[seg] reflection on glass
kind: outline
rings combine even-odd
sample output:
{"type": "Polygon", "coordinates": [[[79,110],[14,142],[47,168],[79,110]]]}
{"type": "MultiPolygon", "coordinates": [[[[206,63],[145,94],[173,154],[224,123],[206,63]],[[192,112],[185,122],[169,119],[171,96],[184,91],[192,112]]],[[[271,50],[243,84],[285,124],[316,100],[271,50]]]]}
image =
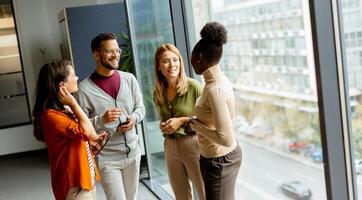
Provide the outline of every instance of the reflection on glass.
{"type": "Polygon", "coordinates": [[[150,169],[151,180],[156,181],[172,195],[173,195],[169,185],[167,171],[164,158],[163,138],[159,128],[159,119],[156,108],[152,100],[154,82],[153,59],[155,52],[158,46],[163,43],[174,43],[173,33],[170,10],[170,6],[168,1],[150,0],[133,0],[129,2],[130,12],[129,16],[133,22],[135,38],[136,49],[138,56],[139,65],[137,70],[139,71],[142,88],[143,99],[146,109],[146,143],[148,150],[148,162],[150,169]]]}
{"type": "Polygon", "coordinates": [[[18,48],[18,42],[16,33],[11,1],[9,0],[0,1],[0,87],[0,107],[1,111],[0,116],[0,127],[12,126],[12,125],[29,122],[29,111],[21,65],[20,56],[18,48]]]}
{"type": "Polygon", "coordinates": [[[362,76],[362,8],[361,1],[357,0],[340,0],[339,3],[343,9],[341,14],[342,18],[343,30],[341,30],[342,41],[344,45],[345,61],[348,74],[348,86],[349,88],[351,116],[348,116],[352,125],[352,130],[354,147],[355,167],[357,177],[358,199],[362,199],[362,176],[361,178],[362,170],[362,128],[361,124],[362,116],[362,76]]]}
{"type": "Polygon", "coordinates": [[[311,33],[310,28],[309,9],[308,0],[285,0],[273,1],[251,0],[188,0],[193,9],[187,14],[194,17],[188,19],[194,26],[195,31],[189,35],[199,38],[199,32],[204,24],[209,21],[218,21],[225,25],[228,32],[228,42],[224,49],[223,57],[220,64],[223,71],[233,84],[236,100],[237,115],[234,122],[234,130],[243,150],[243,160],[236,186],[237,190],[236,196],[240,199],[246,199],[275,200],[295,198],[316,199],[321,200],[326,199],[326,194],[322,152],[320,135],[319,116],[311,33]]]}

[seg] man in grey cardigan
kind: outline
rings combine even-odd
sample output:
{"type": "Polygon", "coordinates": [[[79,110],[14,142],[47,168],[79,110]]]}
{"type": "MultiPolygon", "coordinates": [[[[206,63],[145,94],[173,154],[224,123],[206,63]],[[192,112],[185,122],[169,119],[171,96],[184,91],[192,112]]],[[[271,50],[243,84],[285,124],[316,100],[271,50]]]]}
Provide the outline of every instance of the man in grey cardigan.
{"type": "Polygon", "coordinates": [[[145,108],[143,104],[141,92],[136,78],[131,74],[126,72],[118,71],[121,50],[118,45],[116,35],[111,33],[101,33],[93,39],[91,45],[92,53],[97,65],[94,73],[88,77],[79,84],[79,90],[75,95],[79,103],[92,122],[97,131],[107,131],[113,135],[98,155],[98,166],[102,177],[101,182],[108,200],[121,200],[119,199],[135,200],[137,195],[138,189],[140,162],[141,153],[135,128],[135,125],[141,121],[145,114],[145,108]]]}

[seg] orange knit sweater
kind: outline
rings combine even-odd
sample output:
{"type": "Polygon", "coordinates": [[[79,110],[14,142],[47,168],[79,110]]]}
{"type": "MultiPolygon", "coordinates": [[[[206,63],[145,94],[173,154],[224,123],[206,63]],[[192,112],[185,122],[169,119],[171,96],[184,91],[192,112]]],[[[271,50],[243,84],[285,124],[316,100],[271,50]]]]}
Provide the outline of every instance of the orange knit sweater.
{"type": "MultiPolygon", "coordinates": [[[[80,125],[76,120],[64,113],[51,109],[44,111],[41,120],[41,124],[44,135],[45,142],[48,148],[48,152],[51,168],[51,179],[53,192],[57,200],[61,200],[65,199],[69,189],[73,187],[79,187],[83,189],[91,190],[93,188],[90,169],[87,154],[87,148],[86,146],[88,139],[80,125]]],[[[99,181],[100,177],[96,167],[96,180],[99,181]]]]}

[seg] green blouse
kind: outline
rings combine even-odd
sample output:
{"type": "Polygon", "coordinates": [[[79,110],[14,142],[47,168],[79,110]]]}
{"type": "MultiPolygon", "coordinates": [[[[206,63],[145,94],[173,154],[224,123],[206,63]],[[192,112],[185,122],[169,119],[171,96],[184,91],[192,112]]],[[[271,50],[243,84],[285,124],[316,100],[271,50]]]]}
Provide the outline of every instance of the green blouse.
{"type": "MultiPolygon", "coordinates": [[[[158,110],[160,115],[161,121],[165,121],[169,119],[169,118],[173,118],[191,116],[193,115],[194,107],[197,98],[201,95],[202,89],[201,85],[198,81],[194,79],[189,78],[187,79],[188,85],[188,91],[182,96],[176,95],[173,101],[169,104],[165,104],[161,106],[156,106],[158,110]]],[[[187,134],[185,131],[183,126],[182,126],[174,133],[174,137],[177,138],[187,134]]]]}

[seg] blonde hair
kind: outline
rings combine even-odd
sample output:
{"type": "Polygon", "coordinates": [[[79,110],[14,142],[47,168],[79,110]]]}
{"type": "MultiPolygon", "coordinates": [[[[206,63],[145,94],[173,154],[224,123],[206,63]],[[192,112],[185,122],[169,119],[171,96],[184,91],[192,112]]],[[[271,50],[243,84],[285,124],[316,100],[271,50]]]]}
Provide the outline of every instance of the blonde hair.
{"type": "Polygon", "coordinates": [[[155,79],[154,96],[154,100],[156,104],[156,105],[160,106],[166,103],[167,101],[164,96],[165,95],[162,95],[166,93],[167,83],[166,79],[162,73],[159,69],[159,62],[163,53],[167,51],[170,51],[174,53],[178,56],[180,63],[180,68],[179,73],[176,84],[177,92],[179,96],[182,96],[187,92],[188,88],[187,77],[185,73],[183,60],[181,55],[178,49],[172,44],[167,43],[162,45],[157,48],[154,58],[154,69],[155,79]]]}

